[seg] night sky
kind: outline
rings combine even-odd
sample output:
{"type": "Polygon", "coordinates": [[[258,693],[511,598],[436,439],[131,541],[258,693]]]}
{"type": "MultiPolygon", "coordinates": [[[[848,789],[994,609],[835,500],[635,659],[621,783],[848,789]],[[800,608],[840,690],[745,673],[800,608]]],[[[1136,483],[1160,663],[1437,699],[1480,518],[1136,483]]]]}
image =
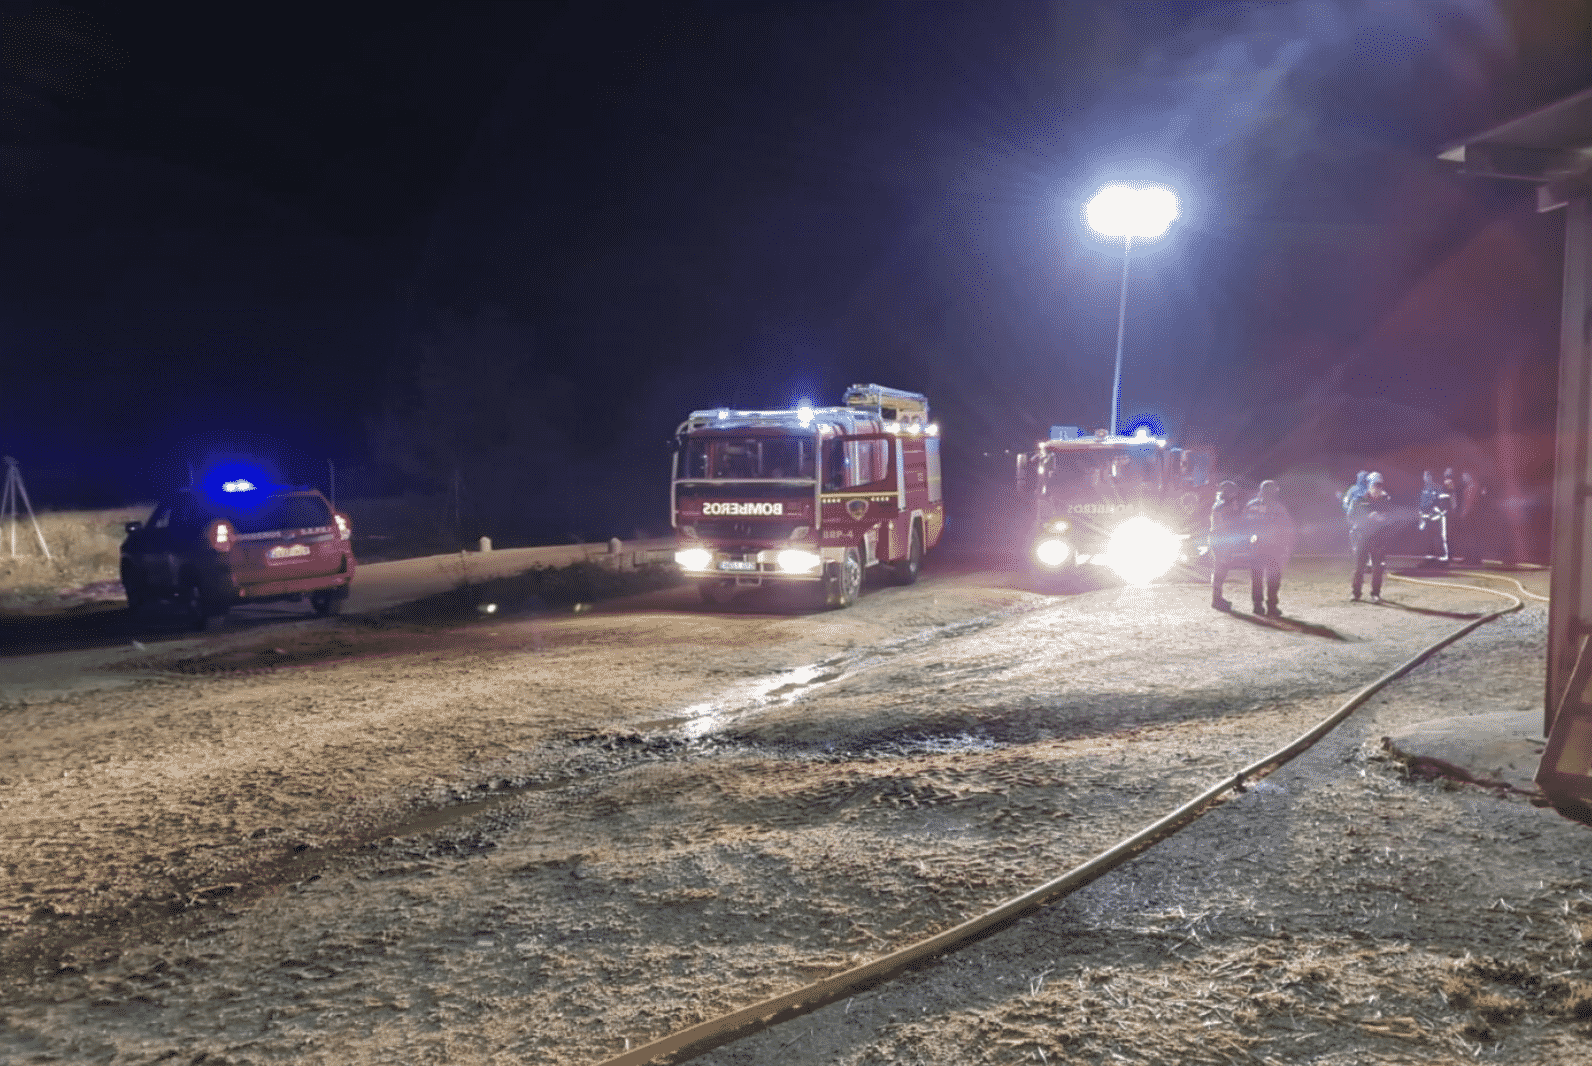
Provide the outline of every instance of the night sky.
{"type": "Polygon", "coordinates": [[[1330,482],[1373,461],[1395,482],[1436,461],[1467,465],[1516,496],[1541,492],[1554,404],[1562,217],[1535,215],[1530,188],[1450,174],[1434,158],[1446,145],[1592,84],[1592,3],[1482,0],[1260,3],[984,3],[4,4],[4,147],[0,159],[0,449],[18,458],[36,504],[61,507],[146,501],[216,453],[255,453],[324,488],[330,459],[344,495],[446,490],[502,501],[490,522],[510,540],[667,529],[667,437],[692,408],[835,402],[848,383],[870,381],[927,392],[943,425],[952,516],[978,506],[980,483],[1010,470],[1004,453],[1059,423],[1102,426],[1108,418],[1122,248],[1089,235],[1080,208],[1106,179],[1161,180],[1182,194],[1183,218],[1130,264],[1122,421],[1151,416],[1179,441],[1212,443],[1232,475],[1330,482]]]}

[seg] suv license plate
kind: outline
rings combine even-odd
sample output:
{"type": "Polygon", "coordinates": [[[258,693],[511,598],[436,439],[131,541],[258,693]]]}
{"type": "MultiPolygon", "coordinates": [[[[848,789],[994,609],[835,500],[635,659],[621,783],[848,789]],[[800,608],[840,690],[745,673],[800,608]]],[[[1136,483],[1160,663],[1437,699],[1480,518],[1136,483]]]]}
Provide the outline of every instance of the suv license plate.
{"type": "Polygon", "coordinates": [[[756,571],[758,567],[758,563],[754,561],[736,560],[722,560],[719,564],[720,570],[733,571],[756,571]]]}

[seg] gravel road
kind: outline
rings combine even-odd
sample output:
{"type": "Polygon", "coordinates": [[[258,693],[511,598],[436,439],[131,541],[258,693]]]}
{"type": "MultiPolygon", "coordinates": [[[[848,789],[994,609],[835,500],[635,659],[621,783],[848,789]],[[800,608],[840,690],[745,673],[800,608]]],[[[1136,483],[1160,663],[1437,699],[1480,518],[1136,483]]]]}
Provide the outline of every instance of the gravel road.
{"type": "MultiPolygon", "coordinates": [[[[682,587],[584,611],[437,619],[421,611],[260,625],[146,647],[105,648],[0,659],[0,1061],[19,1063],[594,1063],[667,1032],[844,969],[947,927],[1065,871],[1305,729],[1370,679],[1497,602],[1478,593],[1390,583],[1391,604],[1349,604],[1341,562],[1300,563],[1288,579],[1281,621],[1215,613],[1194,582],[1046,595],[1007,573],[931,566],[918,586],[874,589],[846,612],[808,612],[763,599],[710,614],[682,587]]],[[[1546,616],[1531,607],[1484,627],[1371,702],[1322,744],[1127,867],[963,950],[853,998],[707,1053],[700,1062],[810,1064],[1101,1062],[1568,1062],[1592,1059],[1592,869],[1585,830],[1515,794],[1419,777],[1384,754],[1379,738],[1405,724],[1454,714],[1526,710],[1540,703],[1546,616]]]]}

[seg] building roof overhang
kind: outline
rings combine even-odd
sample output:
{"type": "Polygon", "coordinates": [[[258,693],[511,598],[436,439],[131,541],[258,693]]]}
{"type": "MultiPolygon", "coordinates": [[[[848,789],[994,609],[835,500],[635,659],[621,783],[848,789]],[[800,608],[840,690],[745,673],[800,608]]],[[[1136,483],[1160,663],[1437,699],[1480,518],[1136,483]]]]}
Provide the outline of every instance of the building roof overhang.
{"type": "Polygon", "coordinates": [[[1548,211],[1565,205],[1572,197],[1592,192],[1592,89],[1587,89],[1444,149],[1437,158],[1471,175],[1537,183],[1538,211],[1548,211]]]}

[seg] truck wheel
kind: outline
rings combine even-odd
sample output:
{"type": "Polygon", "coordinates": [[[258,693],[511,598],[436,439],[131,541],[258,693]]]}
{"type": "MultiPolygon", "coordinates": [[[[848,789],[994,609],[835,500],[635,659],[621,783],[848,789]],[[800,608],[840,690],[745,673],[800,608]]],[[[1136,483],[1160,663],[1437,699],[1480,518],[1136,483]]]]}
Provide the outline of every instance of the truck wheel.
{"type": "Polygon", "coordinates": [[[837,609],[851,606],[860,595],[863,577],[863,570],[860,556],[856,547],[846,549],[841,561],[832,565],[835,571],[827,577],[828,593],[827,598],[829,606],[837,609]]]}
{"type": "Polygon", "coordinates": [[[914,584],[919,577],[924,550],[922,544],[921,527],[914,523],[912,531],[907,559],[895,564],[894,572],[897,583],[904,585],[914,584]]]}

